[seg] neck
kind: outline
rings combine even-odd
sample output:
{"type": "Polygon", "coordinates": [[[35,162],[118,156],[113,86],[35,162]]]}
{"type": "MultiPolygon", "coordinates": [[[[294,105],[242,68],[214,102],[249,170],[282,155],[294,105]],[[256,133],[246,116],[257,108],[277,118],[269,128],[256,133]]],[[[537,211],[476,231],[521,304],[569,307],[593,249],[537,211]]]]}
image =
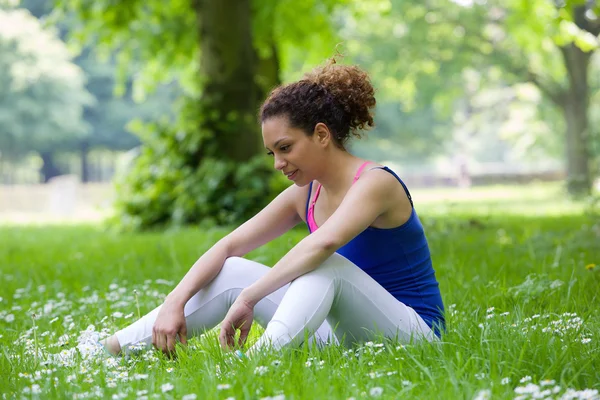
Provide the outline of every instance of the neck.
{"type": "Polygon", "coordinates": [[[356,157],[345,151],[334,151],[327,159],[327,161],[322,170],[325,172],[317,177],[318,182],[322,185],[322,190],[325,190],[330,196],[334,197],[343,196],[352,184],[352,181],[357,170],[364,161],[360,158],[356,157]]]}

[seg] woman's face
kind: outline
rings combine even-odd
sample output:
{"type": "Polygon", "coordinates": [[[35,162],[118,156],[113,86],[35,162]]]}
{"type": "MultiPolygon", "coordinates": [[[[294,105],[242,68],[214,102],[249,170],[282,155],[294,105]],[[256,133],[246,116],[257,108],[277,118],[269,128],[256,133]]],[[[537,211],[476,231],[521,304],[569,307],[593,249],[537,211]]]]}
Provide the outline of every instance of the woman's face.
{"type": "Polygon", "coordinates": [[[319,141],[318,135],[309,136],[305,134],[303,130],[290,127],[287,117],[272,117],[263,122],[262,127],[262,133],[264,145],[268,152],[274,159],[274,168],[281,171],[298,186],[304,186],[314,180],[322,161],[324,153],[322,141],[319,141]]]}

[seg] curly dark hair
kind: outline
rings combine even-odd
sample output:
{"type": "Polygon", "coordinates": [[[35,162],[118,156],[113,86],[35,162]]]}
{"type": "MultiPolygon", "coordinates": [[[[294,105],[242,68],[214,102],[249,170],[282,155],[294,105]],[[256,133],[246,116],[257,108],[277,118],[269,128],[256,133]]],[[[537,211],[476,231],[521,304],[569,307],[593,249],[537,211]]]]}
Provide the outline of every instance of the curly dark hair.
{"type": "Polygon", "coordinates": [[[324,66],[318,67],[308,73],[299,81],[278,87],[273,90],[263,104],[260,110],[260,118],[261,122],[273,117],[282,116],[287,116],[291,127],[302,129],[307,135],[311,136],[317,123],[321,122],[328,126],[334,137],[334,144],[343,149],[346,143],[351,136],[359,138],[363,135],[359,131],[371,128],[375,125],[371,110],[376,104],[373,87],[367,74],[356,66],[339,65],[333,57],[324,66]]]}

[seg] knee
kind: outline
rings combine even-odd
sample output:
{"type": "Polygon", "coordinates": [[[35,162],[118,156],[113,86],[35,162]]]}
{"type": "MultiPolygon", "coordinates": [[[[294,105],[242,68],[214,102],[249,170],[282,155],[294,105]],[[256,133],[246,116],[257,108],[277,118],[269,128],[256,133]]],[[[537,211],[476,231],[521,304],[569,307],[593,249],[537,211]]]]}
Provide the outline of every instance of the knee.
{"type": "Polygon", "coordinates": [[[252,283],[267,272],[269,268],[253,261],[240,257],[228,257],[225,261],[217,277],[221,281],[225,281],[229,285],[237,287],[245,287],[252,283]]]}
{"type": "Polygon", "coordinates": [[[320,273],[325,273],[335,275],[337,271],[353,266],[355,265],[344,257],[338,253],[334,253],[321,264],[316,270],[322,272],[320,273]]]}
{"type": "Polygon", "coordinates": [[[235,276],[242,272],[243,265],[247,260],[241,257],[228,257],[225,261],[219,274],[222,275],[235,276]]]}

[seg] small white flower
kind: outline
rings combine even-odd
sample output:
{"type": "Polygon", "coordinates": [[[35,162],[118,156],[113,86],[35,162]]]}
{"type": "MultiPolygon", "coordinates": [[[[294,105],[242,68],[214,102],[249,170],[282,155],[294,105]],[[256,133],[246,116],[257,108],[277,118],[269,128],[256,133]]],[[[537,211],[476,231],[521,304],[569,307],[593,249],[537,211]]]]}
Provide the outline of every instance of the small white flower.
{"type": "Polygon", "coordinates": [[[310,367],[312,366],[312,362],[310,361],[306,361],[305,365],[306,367],[310,367]]]}
{"type": "Polygon", "coordinates": [[[171,368],[167,368],[166,371],[168,373],[170,373],[174,371],[174,368],[170,367],[171,368]]]}
{"type": "Polygon", "coordinates": [[[506,311],[508,312],[504,312],[499,315],[501,316],[506,316],[510,314],[510,312],[506,311]]]}
{"type": "Polygon", "coordinates": [[[143,396],[149,393],[148,392],[147,390],[139,390],[141,391],[137,391],[136,394],[139,398],[139,396],[143,396]]]}
{"type": "Polygon", "coordinates": [[[280,365],[281,363],[281,361],[279,360],[275,360],[270,364],[275,367],[276,367],[280,365]]]}
{"type": "Polygon", "coordinates": [[[590,342],[591,342],[591,338],[583,338],[581,341],[582,344],[586,344],[590,342]]]}
{"type": "Polygon", "coordinates": [[[8,314],[7,316],[6,314],[5,321],[9,323],[14,321],[15,318],[13,314],[8,314]]]}
{"type": "Polygon", "coordinates": [[[492,313],[495,309],[495,307],[491,307],[487,309],[487,313],[492,313]]]}
{"type": "Polygon", "coordinates": [[[474,400],[487,400],[491,398],[491,391],[488,389],[483,389],[478,392],[474,398],[474,400]]]}
{"type": "Polygon", "coordinates": [[[528,383],[525,387],[521,386],[514,389],[514,392],[518,394],[531,394],[538,393],[539,391],[539,386],[535,384],[531,383],[528,383]]]}
{"type": "Polygon", "coordinates": [[[197,397],[197,395],[195,394],[187,394],[182,397],[182,400],[195,400],[197,397]]]}
{"type": "Polygon", "coordinates": [[[476,373],[475,376],[476,379],[481,380],[485,378],[486,374],[484,373],[476,373]]]}
{"type": "Polygon", "coordinates": [[[255,368],[254,373],[256,375],[262,376],[263,375],[268,371],[268,368],[265,366],[259,366],[255,368]]]}
{"type": "Polygon", "coordinates": [[[123,317],[123,313],[116,311],[118,312],[115,312],[111,315],[116,318],[121,318],[123,317]]]}
{"type": "Polygon", "coordinates": [[[220,384],[218,385],[217,386],[217,390],[225,390],[230,389],[231,386],[228,384],[220,384]]]}
{"type": "Polygon", "coordinates": [[[555,380],[542,380],[540,383],[541,387],[546,386],[554,385],[556,383],[555,380]]]}
{"type": "Polygon", "coordinates": [[[161,385],[161,391],[164,393],[168,392],[174,389],[174,385],[170,383],[166,383],[166,384],[161,385]]]}
{"type": "Polygon", "coordinates": [[[501,383],[502,385],[506,385],[510,383],[511,379],[508,377],[504,377],[506,378],[502,378],[501,383]]]}
{"type": "Polygon", "coordinates": [[[144,380],[148,378],[148,374],[135,374],[133,378],[136,380],[144,380]]]}
{"type": "Polygon", "coordinates": [[[371,388],[369,392],[370,396],[376,397],[381,396],[383,392],[383,388],[379,387],[373,387],[375,388],[371,388]]]}
{"type": "Polygon", "coordinates": [[[530,382],[532,378],[530,377],[532,376],[524,376],[524,377],[520,379],[520,383],[530,382]]]}

